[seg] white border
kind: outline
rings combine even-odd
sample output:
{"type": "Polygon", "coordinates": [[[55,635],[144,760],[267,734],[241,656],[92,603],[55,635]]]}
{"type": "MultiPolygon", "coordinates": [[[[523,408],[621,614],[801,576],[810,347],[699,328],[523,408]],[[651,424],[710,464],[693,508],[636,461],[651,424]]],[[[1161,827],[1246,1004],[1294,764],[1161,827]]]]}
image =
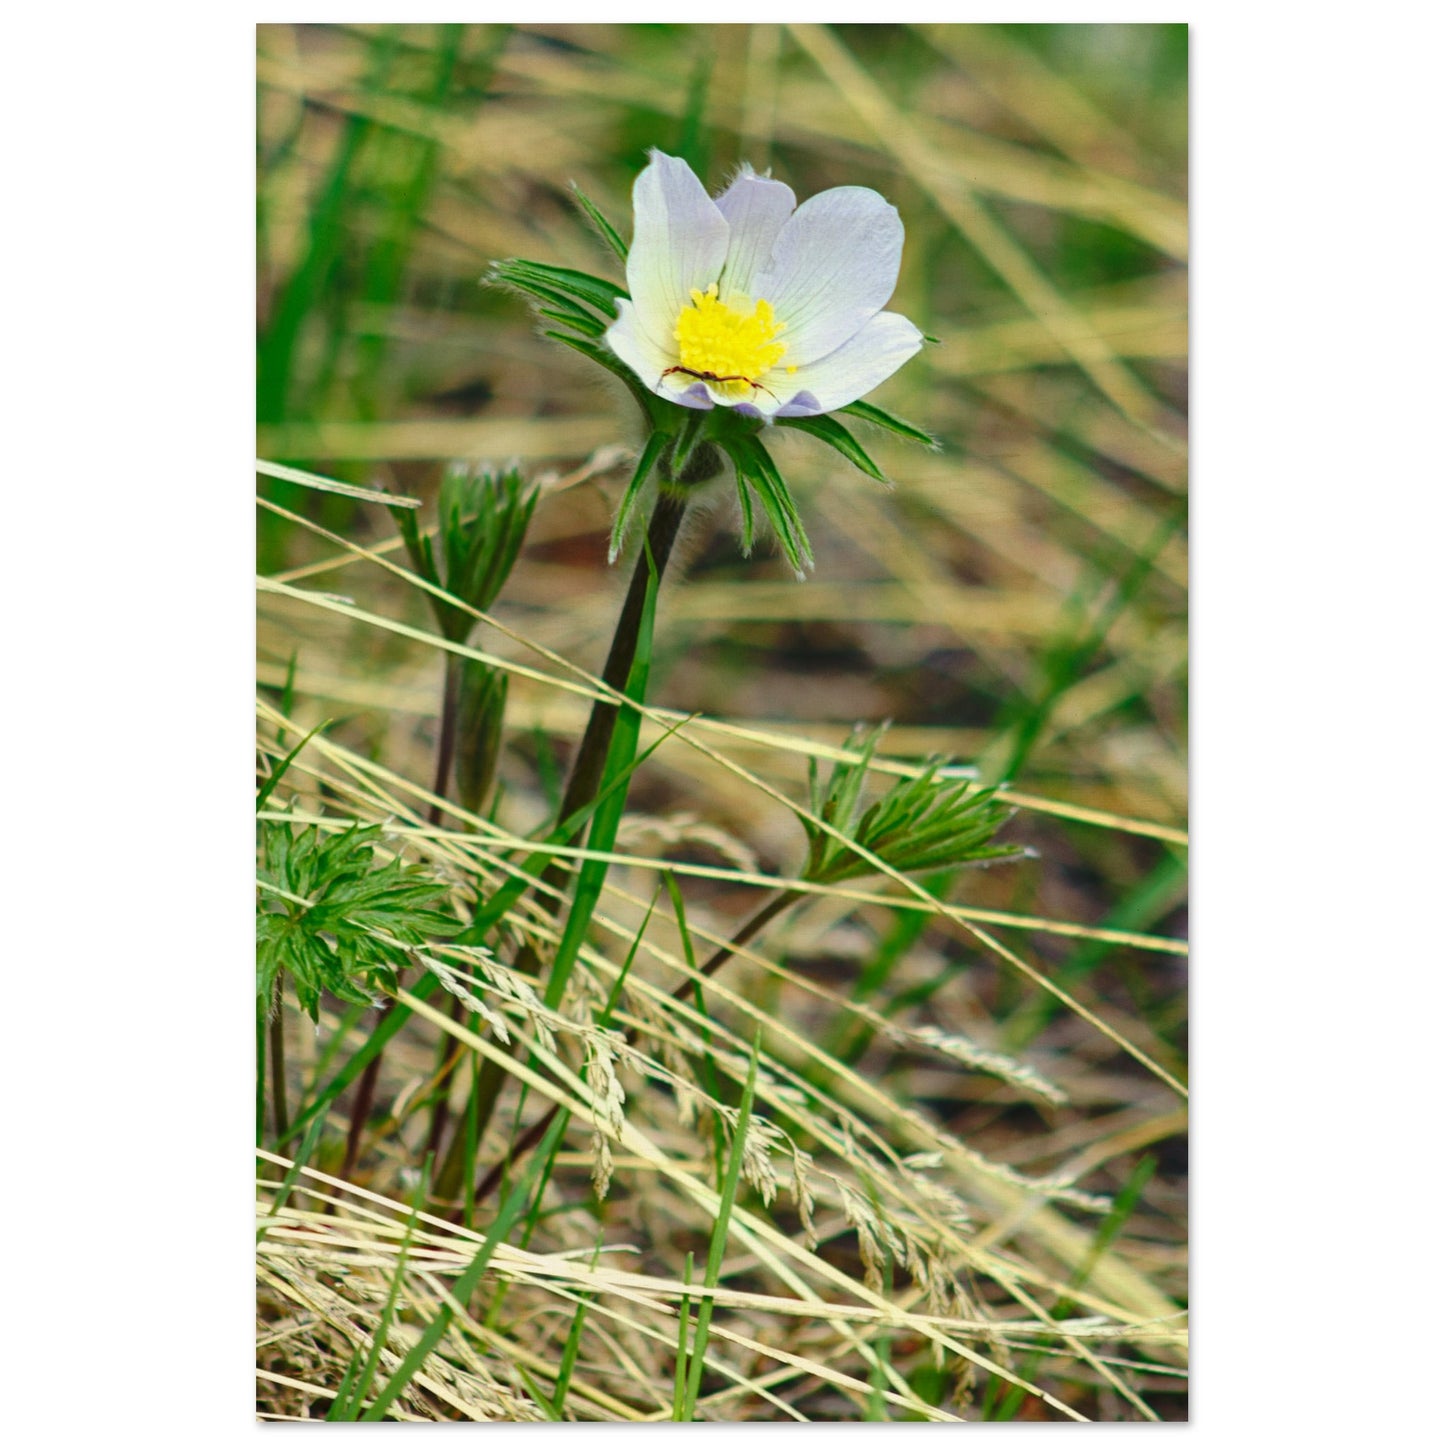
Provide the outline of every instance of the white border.
{"type": "MultiPolygon", "coordinates": [[[[1442,471],[1432,433],[1441,407],[1437,17],[1391,4],[1354,12],[1215,4],[1194,28],[1195,902],[1197,1431],[1245,1439],[1341,1416],[1376,1430],[1429,1417],[1426,1314],[1439,1286],[1432,1165],[1440,1130],[1433,1102],[1440,971],[1439,589],[1442,471]]],[[[20,1272],[8,1296],[27,1337],[6,1410],[22,1426],[93,1420],[151,1440],[224,1440],[249,1429],[249,935],[250,449],[254,22],[210,5],[13,20],[7,38],[8,519],[5,589],[11,804],[11,1026],[9,1243],[20,1272]],[[135,1157],[130,1124],[160,1100],[166,1162],[135,1157]],[[193,813],[220,791],[238,798],[235,819],[193,813]]],[[[1110,19],[1177,20],[1177,10],[1135,5],[1110,19]]]]}

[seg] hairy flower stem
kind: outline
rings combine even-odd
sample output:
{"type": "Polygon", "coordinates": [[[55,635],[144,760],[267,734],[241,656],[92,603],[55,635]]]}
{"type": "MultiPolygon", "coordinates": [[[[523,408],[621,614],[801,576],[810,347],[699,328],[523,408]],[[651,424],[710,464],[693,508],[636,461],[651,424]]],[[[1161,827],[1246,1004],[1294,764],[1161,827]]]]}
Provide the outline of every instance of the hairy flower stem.
{"type": "MultiPolygon", "coordinates": [[[[442,705],[432,792],[435,800],[428,806],[428,825],[434,827],[441,823],[442,801],[445,797],[453,763],[460,696],[461,659],[448,652],[444,673],[442,705]]],[[[379,1048],[362,1074],[352,1101],[346,1150],[338,1177],[348,1181],[358,1160],[365,1127],[373,1106],[384,1050],[379,1048]]],[[[380,1021],[384,1022],[397,1005],[395,999],[388,999],[383,1009],[380,1021]]],[[[452,1018],[460,1019],[461,1000],[454,1000],[452,1018]]],[[[440,1126],[433,1125],[433,1133],[439,1135],[445,1124],[445,1117],[440,1126]]],[[[438,1106],[439,1111],[447,1107],[444,1094],[438,1106]]],[[[429,1140],[428,1149],[436,1149],[436,1143],[429,1140]]]]}
{"type": "MultiPolygon", "coordinates": [[[[691,436],[680,467],[668,456],[663,465],[665,480],[659,491],[644,546],[639,554],[601,678],[616,694],[624,691],[637,654],[645,601],[653,571],[661,583],[690,499],[690,487],[719,474],[723,463],[711,445],[691,446],[691,436]]],[[[607,696],[595,699],[557,815],[561,822],[596,799],[618,714],[618,705],[607,696]]],[[[477,1101],[477,1137],[482,1137],[495,1108],[507,1072],[491,1059],[483,1067],[475,1088],[477,1101]]],[[[458,1127],[436,1181],[435,1196],[440,1199],[452,1198],[461,1188],[464,1130],[458,1127]]],[[[560,908],[569,870],[561,861],[549,865],[539,878],[539,906],[554,917],[560,908]]],[[[523,943],[514,960],[515,968],[534,977],[540,971],[541,959],[531,944],[523,943]]],[[[570,846],[580,833],[562,841],[570,846]]]]}
{"type": "MultiPolygon", "coordinates": [[[[624,689],[637,652],[640,625],[649,581],[648,551],[659,580],[663,575],[687,505],[687,494],[669,489],[660,494],[648,532],[647,545],[639,556],[602,676],[603,682],[618,693],[624,689]]],[[[605,697],[595,700],[558,814],[561,821],[595,799],[618,715],[618,706],[605,697]]],[[[566,865],[553,864],[541,875],[542,888],[558,886],[566,876],[566,865]]],[[[543,905],[556,912],[557,901],[543,905]]]]}
{"type": "MultiPolygon", "coordinates": [[[[783,889],[741,926],[729,940],[716,951],[698,971],[700,977],[710,977],[770,921],[804,894],[796,889],[783,889]]],[[[474,1202],[481,1202],[495,1190],[506,1175],[543,1138],[561,1106],[554,1105],[521,1136],[481,1180],[475,1193],[474,1202]]],[[[672,998],[684,1001],[696,986],[696,980],[689,976],[673,991],[672,998]]],[[[638,1029],[627,1031],[626,1042],[630,1048],[637,1043],[638,1029]]]]}

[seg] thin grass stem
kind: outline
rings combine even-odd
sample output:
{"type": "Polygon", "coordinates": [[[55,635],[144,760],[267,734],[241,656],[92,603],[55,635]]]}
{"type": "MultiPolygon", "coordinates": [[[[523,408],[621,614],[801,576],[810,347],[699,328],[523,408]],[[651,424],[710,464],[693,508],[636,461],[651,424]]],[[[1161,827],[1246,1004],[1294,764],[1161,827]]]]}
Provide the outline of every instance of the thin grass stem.
{"type": "MultiPolygon", "coordinates": [[[[774,918],[794,902],[807,895],[797,890],[786,889],[781,891],[746,921],[729,940],[716,951],[698,971],[699,978],[710,977],[715,973],[774,918]]],[[[560,1106],[554,1104],[550,1110],[531,1126],[500,1160],[491,1168],[478,1185],[473,1201],[479,1203],[491,1195],[510,1171],[545,1135],[560,1106]]],[[[696,985],[696,980],[689,976],[674,990],[672,996],[677,1001],[685,1001],[696,985]]],[[[639,1035],[635,1028],[626,1034],[627,1046],[634,1046],[639,1035]]]]}

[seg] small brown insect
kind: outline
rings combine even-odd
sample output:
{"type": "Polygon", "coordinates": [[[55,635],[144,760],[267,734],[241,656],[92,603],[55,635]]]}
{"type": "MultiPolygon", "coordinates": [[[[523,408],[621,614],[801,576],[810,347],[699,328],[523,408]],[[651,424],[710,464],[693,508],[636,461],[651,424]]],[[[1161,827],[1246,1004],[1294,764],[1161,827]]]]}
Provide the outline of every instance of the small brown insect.
{"type": "Polygon", "coordinates": [[[681,365],[677,365],[666,369],[659,378],[659,383],[668,376],[678,372],[701,381],[716,384],[732,382],[743,382],[750,386],[754,391],[763,390],[777,402],[777,394],[759,382],[741,374],[731,375],[719,375],[711,371],[697,370],[681,365]]]}

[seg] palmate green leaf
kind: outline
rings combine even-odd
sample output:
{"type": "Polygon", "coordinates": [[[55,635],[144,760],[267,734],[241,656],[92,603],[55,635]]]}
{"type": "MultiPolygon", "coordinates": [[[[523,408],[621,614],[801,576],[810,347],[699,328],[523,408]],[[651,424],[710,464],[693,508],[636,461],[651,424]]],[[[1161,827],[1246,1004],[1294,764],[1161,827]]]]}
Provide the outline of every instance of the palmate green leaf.
{"type": "MultiPolygon", "coordinates": [[[[1026,857],[1027,849],[991,843],[995,835],[1014,811],[997,801],[992,789],[975,789],[969,780],[939,779],[941,760],[935,760],[916,778],[897,780],[880,799],[859,814],[870,761],[883,731],[877,728],[864,739],[859,753],[837,763],[826,786],[821,784],[815,766],[810,764],[810,808],[816,816],[898,872],[913,872],[1026,857]]],[[[809,840],[809,855],[802,874],[810,882],[835,883],[873,872],[873,864],[805,818],[803,824],[809,840]]]]}
{"type": "Polygon", "coordinates": [[[257,987],[260,998],[269,999],[282,973],[289,975],[300,1005],[316,1020],[321,992],[352,1003],[373,1004],[378,988],[394,989],[410,949],[434,937],[454,934],[462,927],[456,916],[437,907],[451,886],[427,870],[395,858],[380,866],[375,859],[381,828],[354,826],[342,834],[324,834],[315,826],[296,832],[289,823],[267,822],[263,827],[258,922],[257,987]]]}
{"type": "Polygon", "coordinates": [[[431,536],[420,528],[417,512],[410,510],[396,514],[396,522],[414,569],[426,581],[437,587],[444,587],[436,561],[431,536]]]}
{"type": "MultiPolygon", "coordinates": [[[[873,729],[863,736],[861,750],[854,760],[836,762],[826,788],[820,785],[816,759],[809,758],[810,803],[812,812],[824,822],[846,834],[851,833],[856,822],[859,802],[873,755],[885,729],[880,727],[873,729]]],[[[813,829],[813,836],[827,841],[828,834],[813,829]]]]}

